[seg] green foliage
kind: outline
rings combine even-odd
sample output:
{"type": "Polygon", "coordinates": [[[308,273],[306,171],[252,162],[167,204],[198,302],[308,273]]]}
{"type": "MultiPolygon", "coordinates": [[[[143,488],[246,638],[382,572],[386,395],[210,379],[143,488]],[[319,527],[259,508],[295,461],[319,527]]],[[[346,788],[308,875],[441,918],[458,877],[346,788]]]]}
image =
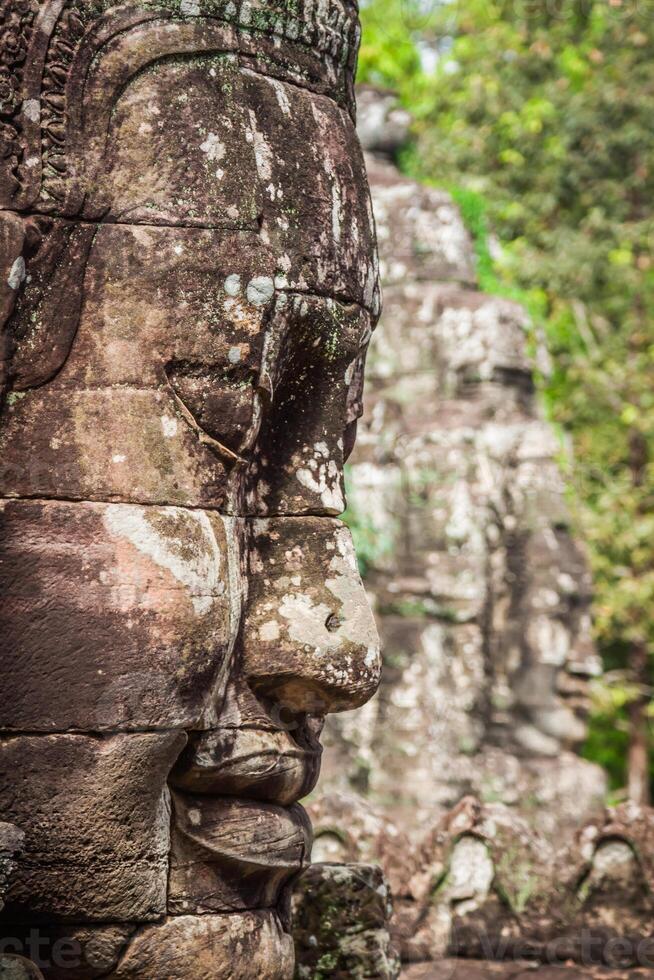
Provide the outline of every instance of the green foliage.
{"type": "Polygon", "coordinates": [[[463,219],[473,239],[475,251],[477,272],[480,288],[488,292],[501,292],[501,285],[496,275],[489,245],[489,235],[486,203],[482,195],[468,188],[452,185],[448,189],[459,209],[463,219]]]}
{"type": "Polygon", "coordinates": [[[412,144],[401,165],[414,176],[451,189],[475,240],[481,288],[522,299],[545,334],[553,361],[552,376],[543,380],[543,398],[551,419],[571,436],[575,459],[568,474],[575,517],[589,548],[596,588],[595,617],[597,639],[611,679],[599,699],[587,752],[607,766],[616,786],[624,782],[627,704],[637,692],[650,689],[654,652],[654,334],[654,260],[652,256],[654,181],[654,22],[648,5],[629,0],[464,0],[425,7],[419,0],[370,0],[363,8],[364,38],[363,77],[394,86],[416,119],[412,144]],[[634,678],[631,656],[638,644],[648,649],[651,670],[634,678]],[[428,48],[439,57],[435,68],[427,71],[424,53],[428,48]],[[490,248],[489,228],[498,238],[498,248],[490,248]]]}
{"type": "Polygon", "coordinates": [[[429,79],[423,71],[420,47],[433,36],[439,20],[439,4],[431,0],[364,0],[361,4],[361,17],[363,33],[359,55],[358,80],[403,92],[414,113],[423,105],[426,111],[432,106],[429,79]]]}
{"type": "Polygon", "coordinates": [[[628,721],[625,710],[622,686],[618,684],[616,688],[602,684],[596,695],[596,701],[589,732],[583,752],[584,757],[601,765],[607,772],[610,786],[613,791],[620,791],[627,781],[626,756],[629,742],[628,721]],[[616,698],[607,705],[607,688],[617,694],[616,698]]]}

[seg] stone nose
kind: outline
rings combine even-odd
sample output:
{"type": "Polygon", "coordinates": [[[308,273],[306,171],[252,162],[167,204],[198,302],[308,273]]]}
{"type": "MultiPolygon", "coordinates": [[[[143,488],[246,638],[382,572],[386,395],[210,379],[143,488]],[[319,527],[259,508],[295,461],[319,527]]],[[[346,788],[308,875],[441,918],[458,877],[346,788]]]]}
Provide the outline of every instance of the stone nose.
{"type": "Polygon", "coordinates": [[[358,707],[370,698],[378,686],[380,675],[379,641],[374,619],[359,575],[349,529],[337,519],[314,517],[289,517],[253,521],[249,558],[249,596],[244,620],[242,669],[249,684],[258,693],[288,709],[316,715],[358,707]]]}

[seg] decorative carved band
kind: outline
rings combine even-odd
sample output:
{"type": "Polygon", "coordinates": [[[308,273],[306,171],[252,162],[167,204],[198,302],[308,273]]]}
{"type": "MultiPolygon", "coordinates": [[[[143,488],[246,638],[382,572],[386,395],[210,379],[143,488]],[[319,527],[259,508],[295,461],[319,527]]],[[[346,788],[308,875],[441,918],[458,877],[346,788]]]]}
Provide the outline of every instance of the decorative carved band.
{"type": "MultiPolygon", "coordinates": [[[[121,85],[127,84],[130,76],[165,56],[196,53],[231,54],[240,65],[329,96],[353,111],[351,80],[360,35],[355,0],[289,0],[257,4],[246,0],[136,0],[116,6],[107,0],[0,0],[0,208],[76,215],[83,188],[73,186],[79,164],[71,140],[79,143],[89,138],[83,131],[88,82],[93,78],[95,91],[102,85],[104,55],[119,46],[124,60],[121,85]]],[[[100,112],[106,118],[111,116],[113,101],[119,94],[109,82],[100,112]]],[[[111,64],[106,71],[118,74],[111,64]]],[[[99,112],[96,100],[92,114],[99,112]]]]}

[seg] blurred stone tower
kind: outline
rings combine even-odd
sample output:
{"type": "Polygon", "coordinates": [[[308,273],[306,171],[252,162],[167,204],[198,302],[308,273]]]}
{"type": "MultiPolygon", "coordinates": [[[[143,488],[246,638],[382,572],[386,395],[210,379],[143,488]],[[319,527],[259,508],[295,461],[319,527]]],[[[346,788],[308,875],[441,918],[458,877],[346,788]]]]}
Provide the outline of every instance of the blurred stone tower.
{"type": "Polygon", "coordinates": [[[316,804],[318,855],[339,857],[338,837],[327,833],[344,806],[334,793],[356,794],[405,833],[420,830],[467,794],[517,807],[536,830],[552,835],[593,815],[606,790],[601,771],[577,755],[586,727],[588,679],[600,670],[590,635],[591,584],[583,552],[572,536],[556,455],[561,451],[554,432],[539,414],[534,388],[534,371],[548,368],[530,332],[527,314],[519,305],[477,290],[473,244],[449,194],[417,184],[401,176],[391,159],[405,138],[409,120],[390,94],[364,87],[359,93],[359,133],[365,149],[377,225],[385,300],[384,313],[369,355],[364,416],[349,473],[349,516],[364,564],[364,582],[377,614],[385,664],[381,691],[366,707],[328,721],[321,799],[316,804]]]}

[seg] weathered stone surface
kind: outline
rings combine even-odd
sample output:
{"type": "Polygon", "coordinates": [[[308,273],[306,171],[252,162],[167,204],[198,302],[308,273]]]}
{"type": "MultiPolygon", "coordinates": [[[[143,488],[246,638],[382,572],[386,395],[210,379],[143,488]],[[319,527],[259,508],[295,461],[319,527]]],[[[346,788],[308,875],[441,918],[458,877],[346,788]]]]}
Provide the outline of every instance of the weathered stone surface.
{"type": "Polygon", "coordinates": [[[418,851],[415,840],[411,840],[387,816],[367,803],[359,796],[333,792],[319,795],[309,801],[308,808],[315,831],[315,836],[312,859],[317,862],[347,864],[361,862],[381,865],[392,896],[401,896],[408,893],[408,883],[418,868],[418,851]]]}
{"type": "MultiPolygon", "coordinates": [[[[78,56],[86,64],[95,49],[93,67],[67,105],[64,95],[46,94],[48,131],[61,126],[54,191],[45,165],[42,208],[89,218],[89,223],[29,218],[30,241],[12,215],[3,216],[6,269],[16,268],[6,314],[18,300],[15,316],[7,323],[4,358],[13,389],[0,442],[3,457],[2,488],[8,494],[235,508],[233,482],[240,484],[253,464],[255,484],[267,483],[262,501],[248,479],[254,512],[297,511],[295,498],[285,501],[278,474],[299,454],[294,467],[299,470],[313,452],[311,428],[290,432],[292,445],[280,445],[279,427],[288,425],[288,401],[298,396],[298,383],[309,382],[315,401],[324,393],[322,419],[335,412],[333,433],[326,429],[330,465],[340,467],[343,453],[335,448],[347,424],[349,381],[342,380],[368,340],[370,327],[364,309],[378,309],[372,218],[360,153],[350,118],[333,101],[243,68],[234,55],[201,55],[216,30],[219,46],[230,31],[211,19],[157,22],[145,11],[102,16],[78,56]],[[261,423],[271,443],[251,453],[261,423]],[[62,122],[53,124],[49,115],[61,111],[62,122]],[[359,330],[343,327],[346,320],[358,322],[359,330]]],[[[80,41],[73,11],[58,22],[63,46],[80,41]]]]}
{"type": "Polygon", "coordinates": [[[271,911],[228,915],[177,916],[167,919],[162,923],[140,929],[131,940],[116,969],[106,975],[109,980],[195,980],[289,980],[293,970],[293,939],[283,930],[279,918],[271,911]]]}
{"type": "Polygon", "coordinates": [[[243,678],[236,675],[229,683],[217,726],[206,733],[191,735],[188,746],[180,757],[170,777],[171,784],[185,791],[223,796],[241,796],[286,805],[304,797],[314,788],[319,772],[321,748],[318,739],[322,721],[318,718],[294,716],[292,712],[276,704],[267,708],[253,693],[243,678]]]}
{"type": "MultiPolygon", "coordinates": [[[[352,106],[351,74],[358,40],[357,15],[351,5],[332,0],[319,9],[280,3],[253,11],[249,3],[227,4],[205,0],[187,7],[175,0],[154,7],[138,1],[117,9],[105,1],[91,8],[79,1],[62,10],[52,3],[39,10],[35,2],[15,6],[11,46],[8,50],[3,107],[7,145],[1,184],[4,208],[61,209],[75,213],[82,208],[94,218],[100,216],[107,197],[97,195],[106,172],[115,169],[114,155],[131,151],[116,136],[115,108],[130,100],[135,82],[147,86],[150,74],[188,62],[186,72],[214,67],[205,82],[212,96],[202,107],[212,112],[241,108],[229,87],[223,90],[216,67],[248,65],[269,75],[327,95],[352,106]]],[[[170,154],[180,153],[180,136],[201,123],[202,115],[194,113],[197,97],[177,103],[178,115],[172,138],[163,144],[170,154]]],[[[140,142],[156,145],[163,135],[156,127],[139,131],[140,142]]],[[[246,179],[256,173],[254,161],[239,162],[238,169],[246,179]]],[[[180,203],[176,203],[175,219],[179,219],[180,203]]],[[[210,195],[204,189],[198,203],[210,195]]]]}
{"type": "Polygon", "coordinates": [[[36,966],[25,958],[17,955],[9,954],[7,955],[0,955],[0,977],[3,980],[42,980],[43,976],[36,966]]]}
{"type": "MultiPolygon", "coordinates": [[[[2,935],[3,948],[7,950],[11,960],[20,958],[21,964],[29,962],[35,972],[25,974],[48,980],[93,980],[106,976],[116,965],[130,937],[135,931],[137,925],[107,925],[43,924],[23,926],[19,923],[11,922],[4,927],[2,935]]],[[[24,980],[21,973],[15,980],[24,980]]],[[[9,973],[6,980],[11,980],[9,973]]]]}
{"type": "Polygon", "coordinates": [[[600,811],[606,783],[600,770],[575,754],[585,735],[588,679],[600,670],[590,633],[591,584],[582,547],[572,538],[554,433],[541,417],[535,399],[534,370],[547,370],[546,359],[520,305],[475,290],[473,249],[451,198],[403,178],[389,160],[400,143],[407,122],[395,118],[391,97],[365,90],[363,124],[379,238],[386,307],[368,356],[366,413],[359,426],[359,442],[350,463],[349,511],[354,530],[364,541],[365,584],[375,609],[382,640],[384,671],[380,691],[362,712],[327,723],[323,787],[343,793],[360,792],[398,828],[418,839],[434,819],[468,793],[528,810],[540,829],[555,836],[600,811]]]}
{"type": "Polygon", "coordinates": [[[8,893],[5,918],[19,920],[29,914],[48,922],[48,917],[94,921],[148,921],[162,915],[165,910],[170,840],[170,802],[166,784],[167,774],[185,742],[183,732],[92,737],[85,735],[13,736],[0,741],[0,816],[13,818],[25,831],[24,851],[8,893]]]}
{"type": "Polygon", "coordinates": [[[273,907],[278,903],[282,887],[308,863],[311,847],[311,828],[305,812],[299,805],[287,808],[266,804],[175,793],[173,799],[175,814],[168,898],[168,910],[174,914],[202,913],[273,907]]]}
{"type": "MultiPolygon", "coordinates": [[[[399,400],[389,388],[391,380],[408,383],[412,375],[417,383],[431,380],[430,400],[438,418],[467,406],[441,405],[442,400],[463,395],[467,399],[477,392],[464,390],[467,384],[505,380],[507,375],[516,374],[513,380],[530,390],[532,365],[526,353],[525,335],[528,319],[523,309],[513,302],[438,281],[420,281],[413,272],[402,284],[390,285],[385,289],[385,315],[382,319],[369,366],[368,381],[374,392],[380,389],[391,406],[399,400]]],[[[411,434],[429,431],[430,418],[419,412],[414,400],[408,400],[401,405],[408,414],[407,421],[402,417],[403,432],[409,424],[411,434]]]]}
{"type": "Polygon", "coordinates": [[[442,191],[422,186],[400,176],[395,167],[384,161],[368,156],[367,161],[368,173],[374,195],[374,208],[380,252],[380,269],[383,283],[390,286],[410,277],[423,281],[454,281],[473,285],[475,277],[469,238],[460,216],[449,195],[442,191]]]}
{"type": "Polygon", "coordinates": [[[386,870],[395,903],[390,933],[404,963],[430,964],[414,976],[441,976],[439,961],[454,953],[464,958],[518,960],[525,958],[548,964],[576,961],[583,967],[596,965],[625,970],[654,967],[654,944],[651,939],[652,895],[652,810],[625,805],[609,810],[574,833],[560,834],[557,840],[534,830],[530,811],[525,806],[521,817],[515,808],[499,804],[481,804],[467,797],[425,834],[406,833],[384,815],[358,798],[325,794],[309,807],[316,834],[314,855],[321,860],[353,860],[358,857],[379,861],[386,870]]]}
{"type": "Polygon", "coordinates": [[[406,143],[412,119],[410,113],[399,105],[396,93],[391,90],[384,90],[372,85],[360,84],[357,87],[357,131],[363,149],[383,158],[387,157],[393,159],[398,151],[406,143]]]}
{"type": "Polygon", "coordinates": [[[4,904],[4,897],[16,866],[16,860],[22,850],[25,835],[15,825],[1,821],[0,826],[0,912],[4,904]]]}
{"type": "Polygon", "coordinates": [[[6,674],[2,724],[6,731],[95,731],[155,728],[195,728],[209,725],[225,688],[241,600],[240,567],[244,523],[209,512],[172,507],[7,500],[0,508],[0,586],[3,596],[0,627],[13,668],[6,674]]]}
{"type": "Polygon", "coordinates": [[[136,930],[134,926],[60,926],[55,928],[39,925],[38,933],[22,933],[12,924],[11,938],[3,937],[3,946],[8,950],[21,949],[22,954],[9,953],[6,965],[0,958],[0,976],[5,980],[26,980],[36,976],[49,980],[91,980],[108,977],[118,980],[187,980],[191,977],[201,980],[289,980],[293,971],[293,954],[292,941],[275,914],[268,911],[227,915],[179,916],[136,930]],[[10,973],[9,969],[18,967],[36,972],[10,973]],[[31,968],[26,957],[34,964],[31,968]]]}
{"type": "Polygon", "coordinates": [[[450,197],[404,179],[390,162],[408,125],[385,92],[378,101],[366,90],[362,120],[379,235],[386,309],[368,357],[366,410],[350,467],[349,519],[363,544],[364,581],[380,627],[385,670],[378,695],[358,712],[327,720],[323,791],[308,807],[315,829],[316,859],[380,862],[396,901],[391,931],[405,965],[416,963],[414,977],[522,976],[532,958],[548,964],[584,960],[583,931],[600,943],[599,963],[614,965],[610,943],[635,939],[626,968],[639,965],[637,943],[646,938],[648,861],[636,858],[650,833],[639,822],[612,841],[602,834],[613,818],[603,817],[604,775],[576,754],[585,734],[588,680],[600,670],[590,633],[591,585],[583,550],[572,537],[554,434],[539,415],[533,372],[549,367],[522,307],[475,289],[473,250],[450,197]],[[487,968],[479,959],[511,959],[511,963],[487,968]],[[456,804],[470,792],[483,802],[456,804]],[[474,961],[443,960],[454,952],[474,961]]]}
{"type": "MultiPolygon", "coordinates": [[[[654,949],[649,930],[652,912],[649,884],[651,847],[650,840],[654,818],[651,812],[624,805],[583,828],[579,834],[559,841],[556,848],[513,811],[499,804],[481,806],[467,798],[422,842],[418,870],[409,883],[414,923],[432,921],[431,944],[423,939],[422,959],[438,958],[448,951],[483,958],[515,959],[526,956],[548,963],[571,960],[581,963],[622,967],[652,966],[654,949]]],[[[409,902],[402,931],[409,948],[416,942],[410,923],[409,902]]]]}
{"type": "MultiPolygon", "coordinates": [[[[367,701],[378,685],[380,666],[378,638],[372,614],[362,589],[350,532],[341,522],[306,517],[294,519],[274,519],[254,522],[250,558],[250,587],[243,640],[243,673],[254,690],[275,698],[283,709],[317,715],[367,701]]],[[[318,468],[315,478],[322,479],[318,468]]]]}
{"type": "MultiPolygon", "coordinates": [[[[448,958],[434,963],[409,965],[403,969],[400,975],[401,980],[496,980],[516,980],[539,976],[534,964],[523,963],[496,963],[477,961],[466,959],[456,959],[448,958]]],[[[574,975],[569,980],[577,980],[574,975]]],[[[565,975],[560,980],[566,980],[565,975]]]]}
{"type": "Polygon", "coordinates": [[[306,265],[301,282],[293,283],[274,257],[280,253],[253,233],[223,235],[217,230],[110,224],[97,227],[56,223],[26,267],[29,280],[19,298],[7,338],[10,355],[6,369],[12,387],[0,436],[0,485],[5,495],[219,507],[224,511],[242,512],[244,492],[251,513],[341,512],[342,506],[343,436],[356,420],[362,378],[356,368],[370,336],[371,318],[361,305],[309,294],[329,287],[311,279],[306,265]],[[308,398],[321,409],[310,417],[293,411],[297,398],[308,398]],[[71,237],[87,227],[90,235],[76,263],[71,237]],[[301,473],[317,466],[324,476],[302,481],[301,473]],[[63,309],[56,299],[62,292],[68,297],[63,309]]]}
{"type": "Polygon", "coordinates": [[[374,977],[380,980],[395,980],[399,974],[399,960],[389,941],[388,920],[391,910],[388,888],[380,868],[363,864],[313,864],[300,878],[293,891],[292,905],[296,963],[295,975],[296,979],[328,977],[340,980],[374,977]]]}
{"type": "Polygon", "coordinates": [[[340,514],[344,507],[342,466],[352,448],[361,407],[364,362],[372,321],[362,308],[322,298],[292,294],[284,297],[277,331],[269,337],[269,374],[272,405],[262,422],[255,448],[256,461],[247,475],[246,505],[249,512],[262,514],[340,514]]]}
{"type": "Polygon", "coordinates": [[[379,677],[378,641],[346,529],[333,518],[344,509],[343,465],[352,448],[361,405],[365,351],[380,308],[372,209],[354,124],[353,79],[360,28],[353,0],[243,2],[222,0],[65,0],[4,0],[0,44],[0,513],[4,540],[0,563],[2,666],[7,683],[0,718],[2,768],[0,813],[22,825],[27,839],[6,910],[20,950],[50,980],[290,979],[293,947],[274,910],[286,884],[308,861],[311,831],[298,801],[317,781],[324,712],[355,707],[372,694],[379,677]],[[29,943],[35,927],[53,954],[46,965],[29,943]],[[53,955],[63,941],[79,953],[74,965],[53,955]]]}

